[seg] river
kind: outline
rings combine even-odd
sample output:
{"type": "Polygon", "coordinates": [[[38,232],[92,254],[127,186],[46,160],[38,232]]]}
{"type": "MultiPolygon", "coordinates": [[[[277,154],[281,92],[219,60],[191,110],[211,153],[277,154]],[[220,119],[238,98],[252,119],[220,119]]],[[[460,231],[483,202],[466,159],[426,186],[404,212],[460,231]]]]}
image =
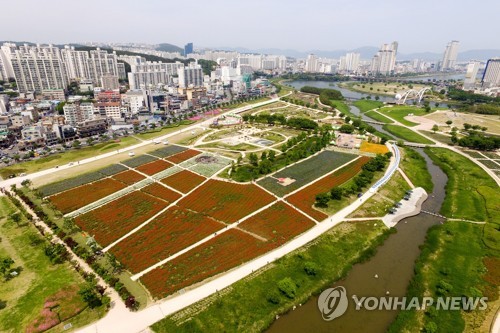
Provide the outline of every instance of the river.
{"type": "MultiPolygon", "coordinates": [[[[414,264],[420,253],[419,246],[424,242],[427,231],[431,226],[441,223],[442,219],[423,213],[400,221],[396,227],[397,233],[391,234],[383,244],[377,248],[377,253],[367,262],[355,265],[344,280],[339,281],[332,286],[344,286],[348,295],[367,296],[386,296],[388,291],[393,296],[404,296],[409,283],[413,276],[414,264]]],[[[268,331],[269,333],[322,332],[368,332],[372,333],[385,332],[397,315],[397,311],[377,311],[355,310],[352,304],[342,316],[331,321],[323,320],[317,305],[317,297],[313,297],[307,303],[284,315],[272,324],[268,331]]],[[[434,165],[430,159],[422,150],[417,150],[425,159],[434,184],[434,190],[423,204],[422,209],[433,212],[438,212],[445,197],[444,188],[448,179],[440,168],[434,165]]]]}

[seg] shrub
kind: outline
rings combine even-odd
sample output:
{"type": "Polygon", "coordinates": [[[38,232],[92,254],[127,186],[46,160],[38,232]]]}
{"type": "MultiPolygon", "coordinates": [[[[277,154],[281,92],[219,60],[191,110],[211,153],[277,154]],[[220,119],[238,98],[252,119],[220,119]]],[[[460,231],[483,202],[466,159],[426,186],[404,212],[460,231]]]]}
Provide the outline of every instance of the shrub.
{"type": "Polygon", "coordinates": [[[273,304],[279,304],[281,300],[280,295],[277,291],[273,291],[268,294],[267,301],[273,304]]]}
{"type": "Polygon", "coordinates": [[[315,276],[317,273],[318,268],[316,264],[317,263],[311,262],[306,262],[304,266],[304,269],[307,275],[311,276],[315,276]]]}
{"type": "Polygon", "coordinates": [[[289,277],[286,277],[278,282],[278,288],[282,294],[283,293],[287,298],[293,299],[296,295],[296,285],[294,281],[289,277]]]}

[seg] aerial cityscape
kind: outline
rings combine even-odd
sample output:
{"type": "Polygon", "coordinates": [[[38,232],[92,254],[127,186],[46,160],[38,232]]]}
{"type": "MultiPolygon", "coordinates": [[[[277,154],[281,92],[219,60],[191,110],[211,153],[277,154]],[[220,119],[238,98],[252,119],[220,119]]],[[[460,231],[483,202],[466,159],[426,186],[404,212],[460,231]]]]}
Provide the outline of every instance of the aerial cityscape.
{"type": "Polygon", "coordinates": [[[0,332],[122,332],[126,333],[165,332],[425,332],[500,332],[500,43],[495,38],[500,3],[484,0],[475,9],[482,13],[472,21],[469,4],[447,1],[436,3],[425,0],[417,6],[390,1],[383,4],[366,1],[233,3],[226,0],[172,4],[154,0],[137,3],[115,0],[61,5],[59,1],[20,0],[4,4],[0,30],[0,332]]]}

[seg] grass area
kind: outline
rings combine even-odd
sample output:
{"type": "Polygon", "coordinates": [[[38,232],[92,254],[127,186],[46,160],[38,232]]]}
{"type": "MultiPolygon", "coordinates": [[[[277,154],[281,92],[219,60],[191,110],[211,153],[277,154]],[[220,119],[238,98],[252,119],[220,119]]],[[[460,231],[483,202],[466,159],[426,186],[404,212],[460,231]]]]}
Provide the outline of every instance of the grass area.
{"type": "Polygon", "coordinates": [[[398,171],[396,172],[387,183],[382,186],[377,193],[368,200],[359,208],[348,217],[352,218],[369,217],[381,217],[385,216],[393,205],[404,197],[406,191],[411,188],[398,171]]]}
{"type": "Polygon", "coordinates": [[[436,141],[450,145],[453,145],[453,143],[451,140],[451,136],[445,135],[441,133],[435,133],[431,131],[423,131],[423,130],[419,132],[421,132],[426,135],[432,138],[436,141]]]}
{"type": "Polygon", "coordinates": [[[203,140],[204,142],[217,140],[221,139],[238,135],[238,133],[239,129],[235,128],[230,128],[228,129],[224,129],[215,131],[214,133],[209,135],[203,140]]]}
{"type": "Polygon", "coordinates": [[[483,170],[469,159],[449,150],[442,148],[426,148],[426,151],[432,159],[447,175],[449,179],[446,188],[447,195],[441,209],[441,214],[451,218],[461,218],[476,221],[486,221],[483,231],[483,242],[491,248],[500,251],[500,194],[496,182],[483,170]]]}
{"type": "Polygon", "coordinates": [[[413,84],[402,82],[363,82],[357,83],[349,83],[345,84],[346,88],[357,91],[369,94],[382,95],[388,95],[393,96],[396,94],[402,94],[408,90],[412,89],[417,91],[421,89],[427,85],[421,84],[413,84]]]}
{"type": "Polygon", "coordinates": [[[425,189],[427,193],[431,193],[433,190],[433,185],[432,178],[427,168],[426,163],[424,157],[414,150],[408,147],[403,147],[405,148],[400,148],[401,156],[400,168],[404,171],[407,176],[416,187],[421,187],[425,189]]]}
{"type": "Polygon", "coordinates": [[[156,138],[173,132],[176,131],[193,124],[196,121],[185,120],[178,123],[164,126],[163,128],[159,128],[154,130],[151,130],[147,132],[135,134],[137,137],[143,140],[148,140],[156,138]]]}
{"type": "Polygon", "coordinates": [[[86,147],[81,149],[73,150],[48,156],[33,160],[19,163],[0,169],[0,176],[5,179],[11,174],[28,173],[33,173],[42,170],[48,169],[56,166],[65,164],[92,157],[100,154],[109,152],[111,149],[115,150],[124,148],[139,143],[139,140],[130,136],[129,137],[121,138],[119,142],[112,141],[104,143],[97,144],[91,147],[86,147]]]}
{"type": "Polygon", "coordinates": [[[361,112],[365,112],[370,110],[382,107],[384,104],[383,102],[370,100],[359,100],[352,103],[359,108],[361,112]]]}
{"type": "MultiPolygon", "coordinates": [[[[451,311],[438,310],[434,307],[428,308],[424,311],[401,311],[387,332],[478,332],[486,331],[480,329],[488,313],[497,309],[490,303],[498,299],[498,281],[500,281],[500,261],[498,257],[498,252],[492,253],[484,245],[482,241],[482,226],[463,222],[448,222],[442,225],[436,226],[430,229],[415,268],[415,275],[410,284],[406,297],[439,296],[471,297],[478,296],[485,296],[489,299],[487,311],[474,310],[469,312],[457,310],[451,311]]],[[[455,192],[448,192],[447,198],[455,196],[455,192]]]]}
{"type": "MultiPolygon", "coordinates": [[[[21,221],[23,226],[19,227],[7,218],[17,210],[5,196],[0,198],[0,211],[2,215],[0,219],[0,255],[12,257],[14,261],[14,267],[22,266],[22,271],[18,276],[8,281],[0,283],[0,298],[7,302],[7,307],[0,311],[0,332],[24,332],[29,325],[39,316],[46,299],[62,290],[83,284],[83,278],[66,263],[58,265],[53,265],[45,254],[44,249],[46,242],[39,234],[37,230],[25,220],[21,221]]],[[[103,308],[92,310],[87,308],[76,318],[67,320],[66,323],[70,322],[76,327],[85,325],[103,316],[105,312],[103,308]]],[[[72,307],[72,303],[61,301],[60,307],[72,307]]],[[[52,331],[57,331],[55,327],[52,331]]]]}
{"type": "Polygon", "coordinates": [[[257,182],[262,186],[277,195],[281,196],[291,192],[335,169],[357,157],[356,155],[330,151],[323,151],[317,155],[296,164],[288,167],[278,172],[271,176],[266,177],[257,182]],[[286,186],[281,185],[276,178],[288,178],[295,179],[294,182],[286,186]]]}
{"type": "Polygon", "coordinates": [[[416,107],[412,106],[396,106],[392,107],[386,107],[379,109],[379,112],[403,124],[407,126],[415,126],[419,124],[404,119],[408,114],[412,114],[416,116],[422,116],[428,114],[423,108],[416,107]]]}
{"type": "Polygon", "coordinates": [[[395,123],[392,120],[377,112],[373,111],[369,111],[365,113],[365,115],[377,121],[388,124],[395,123]]]}
{"type": "Polygon", "coordinates": [[[434,142],[426,138],[407,128],[400,126],[387,124],[383,126],[383,130],[384,129],[390,133],[403,140],[416,143],[427,144],[434,144],[434,142]]]}
{"type": "Polygon", "coordinates": [[[293,252],[216,294],[156,323],[152,327],[154,331],[159,333],[168,332],[261,332],[271,324],[277,314],[284,313],[297,303],[303,303],[309,298],[345,275],[355,263],[366,259],[375,253],[375,247],[382,243],[388,233],[383,224],[376,221],[355,223],[344,223],[334,228],[306,246],[293,252]],[[295,286],[296,292],[291,298],[285,296],[277,287],[278,282],[288,277],[295,286]],[[310,274],[306,273],[306,266],[310,274]]]}
{"type": "Polygon", "coordinates": [[[355,115],[350,112],[350,108],[349,107],[345,102],[346,101],[336,100],[332,100],[330,101],[332,106],[334,105],[337,110],[342,113],[346,115],[348,115],[352,117],[356,117],[355,115]]]}
{"type": "Polygon", "coordinates": [[[267,140],[273,141],[275,143],[279,143],[285,141],[286,138],[283,135],[269,131],[261,134],[258,134],[257,136],[267,140]]]}

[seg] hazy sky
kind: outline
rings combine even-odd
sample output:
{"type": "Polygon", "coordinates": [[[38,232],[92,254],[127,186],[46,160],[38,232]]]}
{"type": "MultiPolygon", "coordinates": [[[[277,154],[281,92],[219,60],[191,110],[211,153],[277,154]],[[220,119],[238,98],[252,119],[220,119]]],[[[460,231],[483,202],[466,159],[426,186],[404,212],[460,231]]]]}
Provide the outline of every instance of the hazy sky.
{"type": "Polygon", "coordinates": [[[134,0],[0,0],[0,40],[7,40],[60,43],[93,41],[104,42],[120,42],[171,43],[182,47],[187,42],[192,41],[197,46],[295,49],[301,51],[351,49],[363,46],[378,46],[395,40],[399,42],[399,51],[403,53],[430,51],[443,52],[447,42],[454,39],[461,41],[460,50],[500,48],[500,0],[422,0],[418,1],[368,0],[253,0],[249,1],[233,0],[134,0]]]}

